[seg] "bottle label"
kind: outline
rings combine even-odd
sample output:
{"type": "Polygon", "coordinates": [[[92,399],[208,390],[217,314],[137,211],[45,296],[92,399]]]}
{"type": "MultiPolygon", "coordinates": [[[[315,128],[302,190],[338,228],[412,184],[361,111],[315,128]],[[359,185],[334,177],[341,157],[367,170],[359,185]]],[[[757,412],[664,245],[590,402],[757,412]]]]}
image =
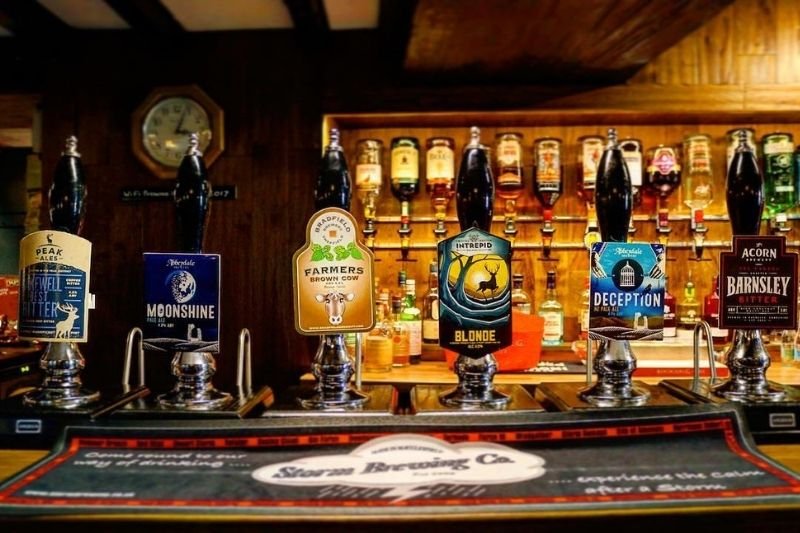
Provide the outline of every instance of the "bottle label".
{"type": "Polygon", "coordinates": [[[373,329],[375,321],[374,261],[372,251],[360,242],[358,228],[354,217],[348,212],[339,208],[326,208],[315,213],[310,219],[306,229],[306,242],[293,256],[293,298],[295,310],[295,327],[299,334],[314,335],[369,331],[373,329]]]}
{"type": "Polygon", "coordinates": [[[413,147],[408,147],[403,146],[392,149],[392,153],[391,173],[392,179],[395,184],[413,184],[419,182],[419,157],[418,150],[413,147]]]}
{"type": "Polygon", "coordinates": [[[380,164],[357,164],[355,171],[356,188],[362,191],[376,191],[380,189],[382,182],[382,168],[380,164]]]}
{"type": "Polygon", "coordinates": [[[91,253],[92,245],[90,241],[66,232],[49,230],[30,233],[20,241],[19,327],[19,338],[55,342],[86,342],[88,334],[87,319],[91,296],[89,292],[91,253]]]}
{"type": "Polygon", "coordinates": [[[623,156],[628,168],[632,187],[642,187],[642,154],[639,152],[623,152],[623,156]]]}
{"type": "Polygon", "coordinates": [[[588,332],[589,328],[590,320],[590,311],[587,307],[586,309],[582,310],[581,314],[580,325],[580,332],[588,332]]]}
{"type": "Polygon", "coordinates": [[[439,325],[438,320],[431,319],[427,319],[422,322],[422,332],[423,340],[429,343],[438,343],[439,337],[439,325]]]}
{"type": "Polygon", "coordinates": [[[454,155],[453,150],[445,146],[434,146],[427,151],[426,164],[426,180],[428,184],[441,183],[452,183],[454,180],[454,155]]]}
{"type": "Polygon", "coordinates": [[[710,172],[710,147],[706,138],[697,138],[686,141],[689,173],[705,173],[710,172]]]}
{"type": "Polygon", "coordinates": [[[517,140],[509,139],[503,139],[497,145],[497,161],[500,166],[518,166],[522,158],[522,150],[521,145],[517,140]]]}
{"type": "Polygon", "coordinates": [[[431,319],[438,322],[439,318],[439,300],[437,299],[431,302],[431,319]]]}
{"type": "Polygon", "coordinates": [[[763,146],[763,155],[784,154],[791,154],[794,150],[794,144],[789,138],[777,138],[774,140],[768,139],[763,146]]]}
{"type": "Polygon", "coordinates": [[[364,368],[368,371],[385,371],[391,368],[393,361],[393,346],[392,339],[386,336],[380,335],[368,335],[365,340],[364,357],[364,368]]]}
{"type": "Polygon", "coordinates": [[[544,192],[559,192],[561,187],[561,173],[559,143],[555,141],[542,141],[537,145],[536,168],[536,180],[539,191],[544,192]]]}
{"type": "Polygon", "coordinates": [[[654,152],[652,161],[650,163],[647,170],[650,174],[659,173],[663,175],[667,175],[674,171],[677,172],[681,169],[677,163],[675,154],[673,149],[669,147],[660,147],[654,152]]]}
{"type": "Polygon", "coordinates": [[[553,342],[559,342],[563,336],[563,314],[556,312],[543,312],[539,314],[544,320],[544,325],[543,340],[553,342]]]}
{"type": "Polygon", "coordinates": [[[594,189],[595,185],[599,162],[603,151],[603,141],[599,139],[589,139],[583,141],[581,151],[580,163],[582,170],[582,181],[584,189],[594,189]]]}
{"type": "Polygon", "coordinates": [[[409,352],[410,356],[414,356],[421,355],[422,351],[422,322],[419,320],[413,320],[405,322],[408,327],[409,333],[409,352]]]}
{"type": "Polygon", "coordinates": [[[410,348],[409,344],[410,338],[408,330],[404,328],[399,332],[395,332],[392,341],[393,364],[408,364],[410,355],[410,348]]]}
{"type": "Polygon", "coordinates": [[[525,302],[521,303],[512,303],[513,310],[525,314],[530,315],[532,312],[532,308],[530,303],[525,302]]]}

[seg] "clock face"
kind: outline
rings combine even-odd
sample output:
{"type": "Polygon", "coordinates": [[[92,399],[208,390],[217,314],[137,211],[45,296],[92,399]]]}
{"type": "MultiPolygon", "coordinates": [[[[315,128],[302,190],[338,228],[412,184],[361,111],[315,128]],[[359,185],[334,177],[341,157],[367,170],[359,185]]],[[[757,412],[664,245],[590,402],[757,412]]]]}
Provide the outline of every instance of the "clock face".
{"type": "Polygon", "coordinates": [[[142,141],[145,151],[155,160],[163,165],[170,167],[178,167],[187,149],[190,133],[197,133],[199,137],[199,146],[201,153],[205,151],[211,141],[212,135],[209,116],[203,107],[193,99],[187,97],[175,96],[159,100],[147,113],[142,124],[142,141]]]}

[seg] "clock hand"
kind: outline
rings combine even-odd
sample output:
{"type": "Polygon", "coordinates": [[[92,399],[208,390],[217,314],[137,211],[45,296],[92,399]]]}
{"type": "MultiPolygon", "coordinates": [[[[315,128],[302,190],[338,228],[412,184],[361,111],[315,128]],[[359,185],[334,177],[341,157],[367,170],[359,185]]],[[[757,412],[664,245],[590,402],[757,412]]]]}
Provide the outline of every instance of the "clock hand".
{"type": "Polygon", "coordinates": [[[187,113],[188,109],[186,105],[184,105],[178,122],[175,130],[175,134],[184,134],[189,133],[182,129],[182,127],[183,123],[187,113]]]}

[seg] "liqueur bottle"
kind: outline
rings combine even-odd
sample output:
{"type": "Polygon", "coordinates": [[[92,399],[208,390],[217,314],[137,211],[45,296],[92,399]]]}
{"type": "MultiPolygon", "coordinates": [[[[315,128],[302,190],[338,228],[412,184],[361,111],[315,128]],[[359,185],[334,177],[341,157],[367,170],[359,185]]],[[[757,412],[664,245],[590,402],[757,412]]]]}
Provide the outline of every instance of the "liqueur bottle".
{"type": "Polygon", "coordinates": [[[456,184],[457,213],[461,229],[465,230],[474,226],[486,231],[490,230],[493,212],[494,192],[494,184],[486,147],[480,143],[480,129],[472,126],[470,143],[466,145],[463,151],[461,163],[456,184]]]}
{"type": "Polygon", "coordinates": [[[382,305],[378,305],[376,309],[376,325],[366,336],[364,354],[364,366],[365,370],[373,372],[387,372],[392,369],[393,359],[392,345],[393,341],[393,334],[392,323],[388,316],[388,309],[382,305]]]}
{"type": "Polygon", "coordinates": [[[681,168],[676,150],[670,146],[660,145],[654,149],[648,162],[646,176],[647,186],[655,196],[662,200],[668,198],[681,183],[681,168]]]}
{"type": "Polygon", "coordinates": [[[400,316],[403,312],[404,304],[403,299],[398,295],[391,296],[392,306],[392,358],[394,367],[401,367],[408,366],[410,361],[410,336],[408,324],[400,320],[400,316]]]}
{"type": "Polygon", "coordinates": [[[496,178],[497,196],[506,200],[516,200],[521,194],[523,189],[522,134],[514,132],[497,133],[496,140],[496,178]]]}
{"type": "Polygon", "coordinates": [[[416,284],[414,279],[407,279],[405,285],[406,293],[403,308],[400,315],[400,320],[407,324],[409,335],[409,364],[419,364],[421,360],[422,348],[422,313],[416,304],[416,284]]]}
{"type": "Polygon", "coordinates": [[[512,277],[512,285],[511,302],[512,310],[528,315],[532,314],[532,298],[524,289],[524,275],[516,273],[512,277]]]}
{"type": "Polygon", "coordinates": [[[77,151],[77,139],[74,135],[66,139],[66,146],[56,166],[53,182],[49,190],[49,212],[52,229],[78,235],[80,234],[85,216],[87,190],[80,155],[77,151]]]}
{"type": "MultiPolygon", "coordinates": [[[[358,141],[356,149],[355,182],[357,196],[367,210],[370,205],[374,210],[374,204],[382,189],[382,164],[383,142],[378,139],[362,139],[358,141]]],[[[365,210],[365,215],[374,217],[374,213],[369,214],[365,210]]]]}
{"type": "Polygon", "coordinates": [[[200,151],[197,133],[191,133],[189,145],[179,167],[173,197],[176,208],[177,218],[179,249],[185,252],[198,253],[202,251],[205,227],[210,205],[211,186],[207,178],[207,170],[200,151]]]}
{"type": "Polygon", "coordinates": [[[435,236],[444,235],[446,231],[444,224],[447,208],[454,193],[455,174],[454,151],[454,139],[447,137],[437,137],[426,140],[426,186],[431,198],[431,202],[435,212],[436,226],[434,230],[435,236]]]}
{"type": "Polygon", "coordinates": [[[608,144],[602,155],[598,168],[595,190],[595,201],[601,234],[605,242],[626,242],[632,209],[631,184],[629,173],[618,144],[616,130],[609,128],[608,137],[608,144]]]}
{"type": "Polygon", "coordinates": [[[420,147],[419,140],[414,137],[397,137],[391,140],[391,186],[392,192],[397,199],[403,203],[409,203],[419,192],[419,153],[420,147]]]}
{"type": "Polygon", "coordinates": [[[563,169],[561,163],[561,140],[556,138],[541,138],[534,142],[535,159],[534,172],[534,193],[544,209],[552,209],[562,193],[563,187],[563,169]]]}
{"type": "Polygon", "coordinates": [[[339,143],[339,132],[336,128],[330,130],[330,144],[326,147],[325,152],[321,160],[320,168],[314,194],[316,211],[329,207],[336,207],[350,211],[351,183],[347,164],[344,152],[339,143]]]}
{"type": "Polygon", "coordinates": [[[792,162],[794,147],[793,136],[789,133],[773,133],[762,137],[762,151],[766,208],[771,215],[784,212],[795,205],[796,199],[794,168],[792,162]]]}
{"type": "Polygon", "coordinates": [[[764,204],[764,196],[763,183],[758,164],[754,152],[748,144],[745,130],[740,130],[739,144],[732,159],[727,178],[726,195],[726,205],[734,235],[758,235],[764,204]]]}
{"type": "Polygon", "coordinates": [[[719,280],[718,276],[713,276],[711,291],[704,299],[703,312],[703,318],[709,325],[711,329],[713,345],[718,346],[725,344],[728,338],[728,330],[720,328],[719,319],[720,321],[720,298],[718,290],[718,286],[719,280]]]}
{"type": "Polygon", "coordinates": [[[693,211],[703,209],[710,204],[713,198],[713,180],[711,158],[711,139],[709,135],[703,134],[689,135],[684,139],[683,148],[686,165],[686,170],[681,188],[683,203],[693,211]]]}
{"type": "Polygon", "coordinates": [[[666,275],[664,279],[665,284],[664,301],[664,308],[663,337],[677,337],[677,322],[676,309],[677,305],[676,298],[668,291],[668,278],[666,275]]]}
{"type": "Polygon", "coordinates": [[[603,145],[605,140],[602,136],[592,135],[583,136],[578,139],[580,146],[578,158],[578,196],[585,202],[590,205],[594,205],[595,193],[595,186],[598,167],[603,150],[603,145]]]}
{"type": "Polygon", "coordinates": [[[436,261],[431,261],[429,268],[429,276],[428,289],[423,298],[422,338],[423,343],[439,345],[439,303],[438,280],[438,266],[436,261]]]}
{"type": "Polygon", "coordinates": [[[556,283],[556,271],[548,271],[545,298],[540,305],[538,309],[538,313],[544,320],[544,330],[542,343],[545,345],[557,345],[562,342],[564,330],[564,313],[562,304],[557,300],[556,283]]]}

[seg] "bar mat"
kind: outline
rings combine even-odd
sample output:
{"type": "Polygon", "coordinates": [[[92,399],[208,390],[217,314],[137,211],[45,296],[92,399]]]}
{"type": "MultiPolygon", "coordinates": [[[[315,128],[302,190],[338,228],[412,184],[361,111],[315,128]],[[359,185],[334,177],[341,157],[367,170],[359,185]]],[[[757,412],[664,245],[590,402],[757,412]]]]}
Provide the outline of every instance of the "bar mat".
{"type": "Polygon", "coordinates": [[[234,515],[336,519],[349,516],[378,520],[405,516],[517,516],[578,510],[593,511],[680,508],[722,509],[758,506],[761,511],[800,504],[800,478],[757,451],[741,429],[741,414],[737,407],[692,406],[681,408],[594,412],[586,417],[553,413],[523,417],[498,417],[488,422],[466,416],[443,429],[440,418],[403,420],[388,416],[381,421],[315,424],[306,420],[292,427],[242,421],[214,426],[166,425],[162,428],[69,428],[61,444],[50,456],[0,487],[0,515],[134,515],[138,518],[166,513],[185,517],[234,515]]]}

